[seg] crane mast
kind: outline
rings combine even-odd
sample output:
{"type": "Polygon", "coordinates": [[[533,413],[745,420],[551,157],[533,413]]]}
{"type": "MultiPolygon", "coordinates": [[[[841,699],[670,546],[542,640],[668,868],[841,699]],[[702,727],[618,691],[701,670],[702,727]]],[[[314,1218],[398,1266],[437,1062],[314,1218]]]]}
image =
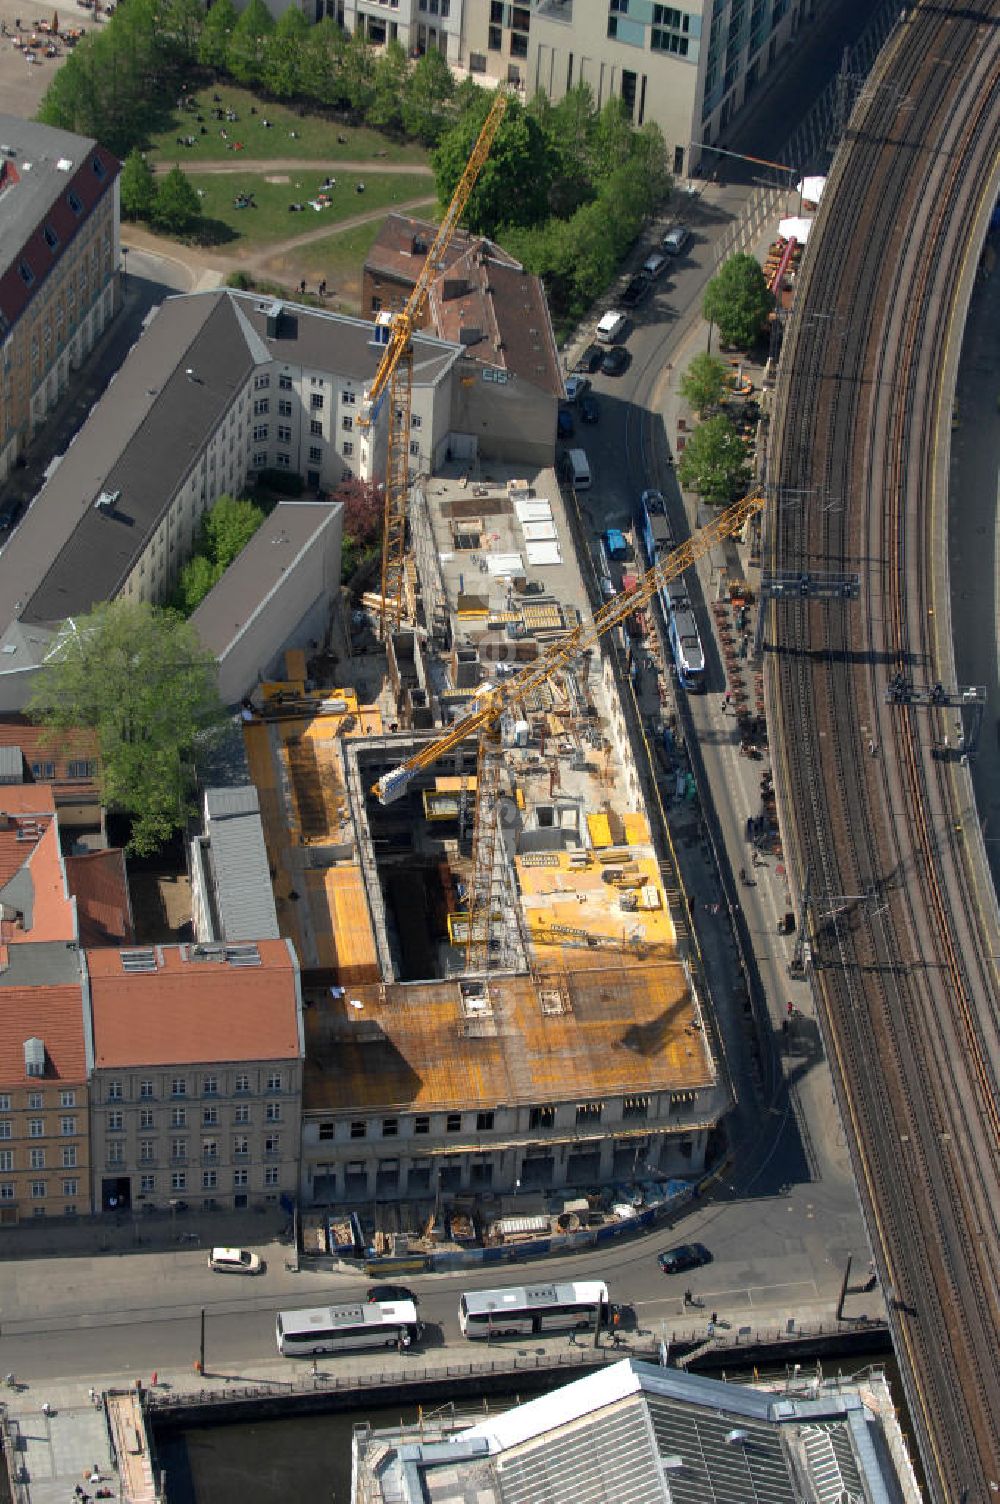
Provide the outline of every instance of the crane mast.
{"type": "Polygon", "coordinates": [[[473,735],[495,728],[505,712],[511,710],[535,689],[548,682],[559,670],[593,646],[609,631],[646,604],[662,588],[710,551],[717,542],[740,531],[748,519],[765,505],[766,495],[755,491],[729,507],[646,572],[633,589],[617,594],[588,621],[584,621],[547,646],[540,656],[511,679],[482,687],[475,707],[400,764],[377,780],[371,791],[384,806],[403,796],[415,776],[473,735]]]}
{"type": "Polygon", "coordinates": [[[405,568],[405,543],[409,481],[409,447],[413,360],[412,334],[422,318],[433,279],[439,271],[469,197],[488,156],[508,104],[508,95],[499,88],[404,309],[391,316],[385,349],[371,385],[365,395],[358,423],[363,430],[372,428],[388,393],[390,412],[384,504],[383,547],[381,577],[380,633],[384,640],[402,617],[405,568]]]}

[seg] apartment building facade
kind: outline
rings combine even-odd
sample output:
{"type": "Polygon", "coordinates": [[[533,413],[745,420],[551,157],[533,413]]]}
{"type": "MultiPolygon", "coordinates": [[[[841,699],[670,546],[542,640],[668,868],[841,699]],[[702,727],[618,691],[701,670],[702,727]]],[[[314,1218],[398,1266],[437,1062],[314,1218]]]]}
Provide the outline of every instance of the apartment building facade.
{"type": "MultiPolygon", "coordinates": [[[[71,372],[80,365],[118,309],[119,213],[118,160],[91,139],[8,115],[0,115],[0,483],[8,476],[67,387],[71,372]]],[[[11,519],[0,512],[0,525],[11,519]]]]}
{"type": "Polygon", "coordinates": [[[516,85],[529,98],[540,90],[556,101],[580,82],[589,85],[599,107],[614,95],[623,98],[635,126],[652,120],[662,129],[676,177],[697,169],[701,154],[697,143],[714,144],[800,29],[827,0],[688,0],[671,5],[642,0],[465,0],[460,65],[474,75],[516,85]]]}
{"type": "Polygon", "coordinates": [[[411,56],[419,56],[430,51],[438,51],[451,62],[457,62],[460,56],[464,0],[343,0],[339,23],[353,33],[359,33],[375,46],[397,41],[411,56]]]}
{"type": "Polygon", "coordinates": [[[240,1209],[297,1195],[303,1049],[301,993],[298,964],[290,941],[271,940],[237,945],[191,945],[87,951],[86,961],[93,1019],[94,1047],[90,1118],[94,1207],[101,1211],[163,1206],[181,1200],[199,1209],[240,1209]]]}

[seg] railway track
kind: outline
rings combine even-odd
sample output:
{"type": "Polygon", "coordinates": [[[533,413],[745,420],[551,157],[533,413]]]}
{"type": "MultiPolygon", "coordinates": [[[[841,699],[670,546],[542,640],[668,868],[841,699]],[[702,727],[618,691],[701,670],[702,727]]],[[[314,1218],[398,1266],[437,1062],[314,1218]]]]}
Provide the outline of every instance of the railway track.
{"type": "Polygon", "coordinates": [[[898,672],[921,681],[955,682],[949,641],[944,486],[955,334],[976,268],[969,249],[995,198],[1000,168],[1000,0],[925,0],[899,25],[866,87],[826,188],[819,229],[806,260],[782,355],[770,458],[769,561],[775,568],[857,570],[863,581],[856,608],[800,603],[773,614],[767,688],[783,834],[795,886],[814,895],[808,921],[817,1002],[930,1491],[934,1500],[984,1501],[1000,1491],[1000,1156],[998,924],[965,768],[935,755],[942,712],[885,703],[886,684],[898,672]]]}

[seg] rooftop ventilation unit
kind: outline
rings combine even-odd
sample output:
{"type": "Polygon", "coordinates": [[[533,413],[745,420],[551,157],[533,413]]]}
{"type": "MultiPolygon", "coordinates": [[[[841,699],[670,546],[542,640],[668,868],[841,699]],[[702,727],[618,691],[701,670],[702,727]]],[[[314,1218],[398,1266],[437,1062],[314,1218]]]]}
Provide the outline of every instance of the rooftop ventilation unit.
{"type": "Polygon", "coordinates": [[[120,490],[108,491],[102,490],[94,502],[94,509],[101,511],[110,512],[114,510],[116,506],[121,494],[120,490]]]}
{"type": "Polygon", "coordinates": [[[156,971],[156,955],[152,947],[129,950],[121,950],[120,954],[123,970],[127,974],[149,973],[156,971]]]}
{"type": "Polygon", "coordinates": [[[225,958],[232,966],[257,967],[261,966],[261,958],[259,948],[255,943],[225,947],[225,958]]]}

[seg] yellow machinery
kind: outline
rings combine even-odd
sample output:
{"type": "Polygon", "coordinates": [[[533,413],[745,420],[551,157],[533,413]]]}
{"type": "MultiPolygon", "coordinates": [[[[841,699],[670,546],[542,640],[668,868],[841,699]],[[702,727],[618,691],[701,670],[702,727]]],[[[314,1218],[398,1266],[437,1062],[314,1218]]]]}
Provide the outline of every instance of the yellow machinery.
{"type": "Polygon", "coordinates": [[[380,633],[383,640],[399,623],[403,610],[405,543],[409,481],[409,452],[413,361],[412,334],[422,317],[432,280],[437,275],[472,190],[489,153],[508,104],[507,93],[499,89],[404,309],[383,322],[388,334],[384,353],[358,418],[359,427],[371,429],[388,392],[389,400],[388,447],[384,502],[384,516],[380,614],[380,633]]]}
{"type": "Polygon", "coordinates": [[[489,965],[490,923],[483,921],[495,911],[493,891],[498,802],[503,762],[499,729],[501,718],[570,662],[595,645],[603,635],[650,602],[659,589],[676,578],[724,538],[739,533],[747,520],[764,506],[766,497],[757,491],[735,503],[675,549],[641,577],[633,589],[617,594],[594,615],[545,647],[540,656],[511,678],[481,687],[477,706],[377,781],[371,791],[386,806],[404,794],[413,778],[472,735],[480,735],[471,877],[469,887],[467,964],[483,970],[489,965]]]}

